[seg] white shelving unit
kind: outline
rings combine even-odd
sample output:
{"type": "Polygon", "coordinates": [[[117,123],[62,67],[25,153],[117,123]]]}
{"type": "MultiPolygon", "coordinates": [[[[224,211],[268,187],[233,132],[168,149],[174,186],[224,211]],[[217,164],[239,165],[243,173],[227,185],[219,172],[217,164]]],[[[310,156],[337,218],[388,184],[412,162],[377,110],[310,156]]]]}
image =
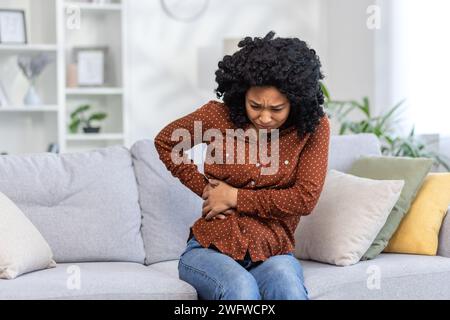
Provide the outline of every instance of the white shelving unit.
{"type": "Polygon", "coordinates": [[[10,112],[27,112],[25,113],[32,112],[58,112],[59,109],[57,105],[52,106],[48,106],[42,105],[43,106],[36,107],[24,106],[6,107],[0,108],[0,112],[5,112],[3,113],[10,112]]]}
{"type": "Polygon", "coordinates": [[[120,11],[124,8],[123,7],[121,3],[100,4],[92,3],[83,3],[72,1],[66,1],[65,5],[68,6],[78,5],[81,10],[90,11],[120,11]]]}
{"type": "Polygon", "coordinates": [[[51,0],[0,0],[0,8],[24,10],[26,15],[28,44],[0,44],[0,78],[10,101],[9,106],[0,106],[0,153],[5,152],[9,154],[45,152],[51,144],[57,143],[61,153],[87,150],[114,145],[128,145],[127,106],[128,96],[126,66],[126,20],[127,0],[113,0],[108,4],[89,3],[85,1],[51,0]],[[105,75],[105,87],[67,87],[67,69],[73,58],[73,50],[77,47],[107,47],[105,75]],[[22,54],[34,54],[44,52],[54,57],[54,63],[47,68],[38,80],[36,88],[43,101],[43,106],[23,106],[23,98],[29,85],[17,66],[17,55],[22,54]],[[108,117],[100,123],[101,132],[97,134],[69,133],[68,126],[71,114],[79,105],[91,104],[93,111],[107,112],[108,117]],[[70,13],[74,6],[80,10],[80,27],[72,30],[67,23],[70,13]]]}
{"type": "Polygon", "coordinates": [[[76,95],[81,96],[86,95],[96,96],[113,95],[122,95],[123,93],[123,89],[121,88],[67,88],[66,90],[66,94],[69,95],[76,95]]]}
{"type": "Polygon", "coordinates": [[[111,141],[117,140],[121,140],[124,138],[122,134],[97,134],[93,135],[79,134],[77,135],[73,134],[67,136],[67,139],[71,141],[96,141],[113,140],[111,141]]]}
{"type": "Polygon", "coordinates": [[[98,148],[118,144],[126,145],[126,128],[127,100],[125,86],[125,78],[126,70],[125,66],[126,56],[125,40],[126,32],[126,1],[112,1],[108,4],[86,3],[82,2],[58,0],[64,14],[70,11],[75,6],[79,9],[81,19],[80,29],[68,29],[64,18],[61,22],[60,29],[65,31],[61,35],[60,59],[66,62],[63,69],[65,74],[68,64],[73,62],[73,48],[78,47],[107,47],[105,75],[106,86],[100,87],[84,87],[68,88],[66,83],[60,83],[60,90],[63,94],[61,98],[65,103],[61,117],[65,119],[66,125],[60,134],[65,138],[60,142],[62,151],[74,151],[98,148]],[[101,132],[97,134],[86,134],[82,133],[72,134],[68,132],[68,122],[71,114],[79,105],[89,104],[93,106],[93,110],[107,113],[108,117],[102,124],[101,132]]]}
{"type": "Polygon", "coordinates": [[[0,44],[0,55],[2,52],[11,53],[16,53],[14,54],[25,52],[56,52],[57,50],[57,45],[45,44],[20,45],[16,45],[0,44]]]}

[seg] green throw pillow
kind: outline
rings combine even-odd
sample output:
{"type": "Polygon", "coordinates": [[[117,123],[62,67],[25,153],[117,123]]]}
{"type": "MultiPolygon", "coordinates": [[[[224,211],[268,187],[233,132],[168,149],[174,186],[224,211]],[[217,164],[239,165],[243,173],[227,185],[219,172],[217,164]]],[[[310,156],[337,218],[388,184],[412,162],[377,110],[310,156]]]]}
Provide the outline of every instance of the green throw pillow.
{"type": "Polygon", "coordinates": [[[401,221],[409,209],[412,201],[413,201],[425,178],[431,169],[433,163],[433,159],[423,158],[393,157],[381,156],[369,156],[367,157],[362,157],[356,160],[348,173],[360,177],[381,180],[404,180],[405,184],[403,188],[399,199],[389,215],[386,222],[378,234],[376,238],[361,260],[368,260],[373,259],[381,253],[385,248],[398,227],[401,221]]]}

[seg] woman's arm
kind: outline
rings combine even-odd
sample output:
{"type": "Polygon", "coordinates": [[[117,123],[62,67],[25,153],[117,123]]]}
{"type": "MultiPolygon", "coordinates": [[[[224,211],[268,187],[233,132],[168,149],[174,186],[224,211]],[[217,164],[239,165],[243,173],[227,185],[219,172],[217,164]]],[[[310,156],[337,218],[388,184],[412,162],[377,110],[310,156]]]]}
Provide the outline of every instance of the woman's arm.
{"type": "Polygon", "coordinates": [[[296,180],[295,184],[291,188],[277,190],[271,189],[251,190],[243,189],[239,189],[237,193],[237,212],[248,215],[256,215],[267,218],[272,217],[300,216],[310,214],[316,205],[322,190],[328,167],[328,155],[330,135],[330,126],[328,118],[325,115],[321,120],[315,131],[309,138],[300,156],[296,180]]]}
{"type": "Polygon", "coordinates": [[[198,144],[202,143],[202,138],[205,131],[215,126],[212,119],[217,111],[218,104],[214,101],[210,101],[193,112],[171,123],[161,130],[155,138],[154,142],[156,149],[159,154],[160,159],[173,176],[178,178],[180,182],[201,197],[204,190],[208,183],[207,177],[200,173],[197,166],[192,161],[187,159],[182,163],[177,164],[172,159],[171,155],[174,149],[183,139],[177,135],[177,132],[185,132],[191,138],[187,141],[187,145],[191,148],[198,144]],[[200,139],[194,139],[194,128],[195,122],[201,123],[201,133],[200,139]],[[175,140],[171,139],[174,133],[175,140]]]}

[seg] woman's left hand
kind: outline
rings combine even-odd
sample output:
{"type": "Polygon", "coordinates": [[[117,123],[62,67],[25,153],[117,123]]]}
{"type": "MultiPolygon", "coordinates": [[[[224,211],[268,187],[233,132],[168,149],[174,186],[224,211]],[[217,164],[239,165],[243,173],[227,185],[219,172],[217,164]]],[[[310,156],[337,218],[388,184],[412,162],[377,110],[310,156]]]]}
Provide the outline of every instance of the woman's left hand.
{"type": "Polygon", "coordinates": [[[237,203],[237,193],[238,189],[231,186],[224,182],[213,179],[208,180],[210,183],[208,188],[205,188],[202,198],[205,200],[203,205],[202,214],[206,220],[210,220],[217,215],[222,213],[228,210],[236,207],[237,203]]]}

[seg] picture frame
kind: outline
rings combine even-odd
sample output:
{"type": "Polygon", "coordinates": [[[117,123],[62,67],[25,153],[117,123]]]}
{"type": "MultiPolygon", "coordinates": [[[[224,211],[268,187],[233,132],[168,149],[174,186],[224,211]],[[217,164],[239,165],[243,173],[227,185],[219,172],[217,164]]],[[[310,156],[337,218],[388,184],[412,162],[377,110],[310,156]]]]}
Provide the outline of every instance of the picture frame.
{"type": "Polygon", "coordinates": [[[105,81],[106,58],[108,49],[107,47],[78,47],[74,48],[75,60],[77,67],[77,78],[78,86],[83,87],[92,87],[105,86],[106,82],[105,81]]]}
{"type": "Polygon", "coordinates": [[[25,10],[5,9],[0,9],[0,44],[27,44],[28,40],[27,38],[26,21],[25,10]]]}

